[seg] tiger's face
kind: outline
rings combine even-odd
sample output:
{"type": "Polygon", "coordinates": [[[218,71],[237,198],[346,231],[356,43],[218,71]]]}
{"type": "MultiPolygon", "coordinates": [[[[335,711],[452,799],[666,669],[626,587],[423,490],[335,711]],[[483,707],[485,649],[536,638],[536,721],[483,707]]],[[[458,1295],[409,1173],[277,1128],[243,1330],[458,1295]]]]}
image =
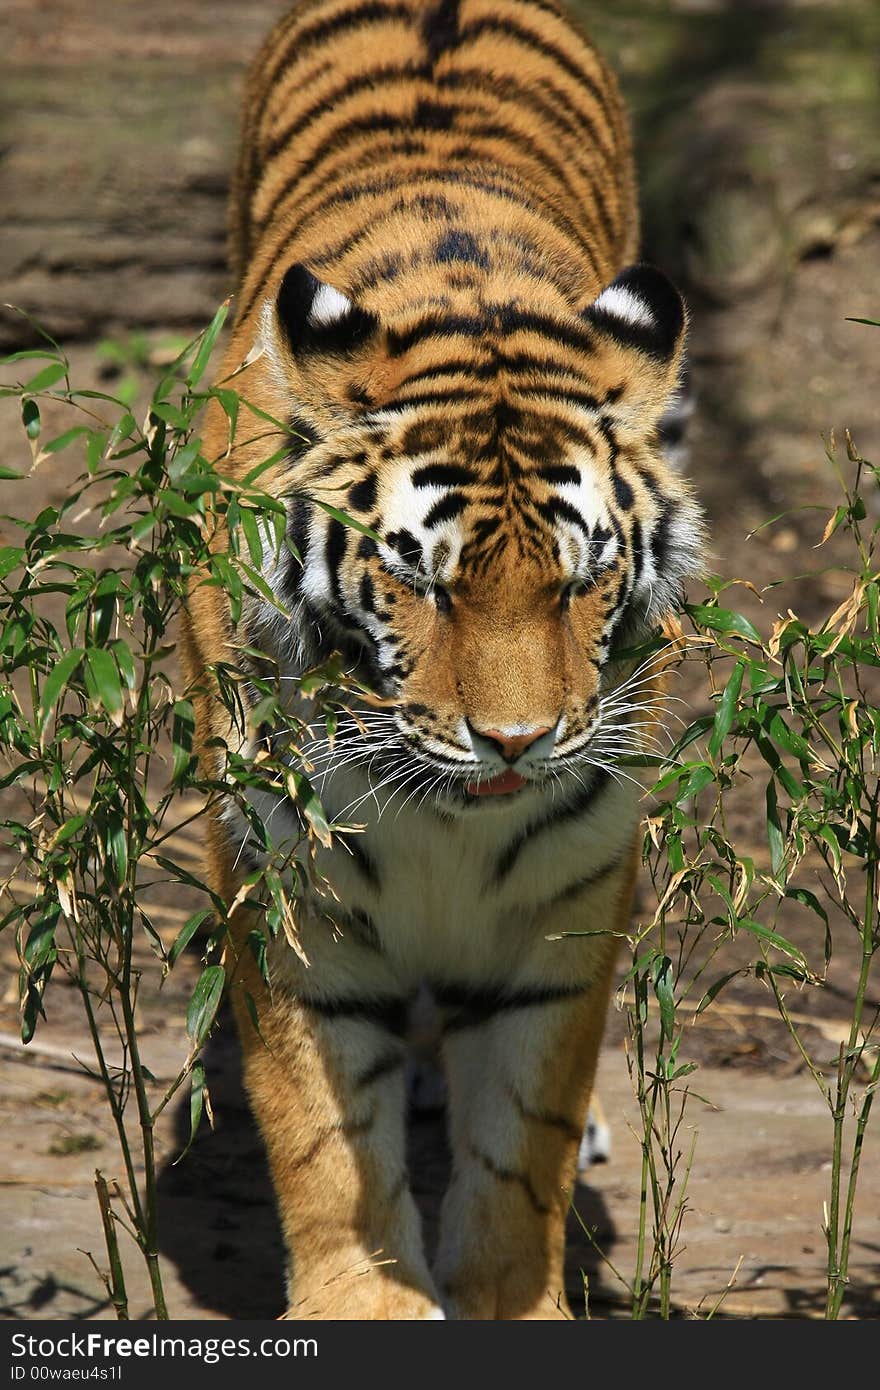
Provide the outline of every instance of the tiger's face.
{"type": "Polygon", "coordinates": [[[267,317],[277,394],[269,403],[277,412],[295,402],[292,436],[299,495],[290,501],[291,558],[275,586],[297,613],[302,659],[313,661],[336,647],[384,701],[384,712],[342,724],[348,763],[377,772],[390,765],[412,768],[408,782],[459,808],[586,778],[626,744],[619,649],[643,637],[677,598],[683,579],[699,562],[700,521],[687,487],[666,465],[657,447],[657,422],[678,381],[685,315],[678,295],[660,273],[642,266],[623,274],[579,316],[568,309],[489,305],[469,317],[436,311],[417,328],[382,326],[365,310],[297,265],[285,275],[272,320],[267,317]],[[348,514],[356,528],[324,509],[320,502],[348,514]]]}

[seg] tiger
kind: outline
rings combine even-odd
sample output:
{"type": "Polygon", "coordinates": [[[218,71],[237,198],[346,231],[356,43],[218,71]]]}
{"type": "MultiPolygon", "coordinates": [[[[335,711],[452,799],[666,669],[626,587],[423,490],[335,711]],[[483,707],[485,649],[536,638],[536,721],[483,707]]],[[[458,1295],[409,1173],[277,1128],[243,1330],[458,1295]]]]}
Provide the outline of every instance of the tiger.
{"type": "MultiPolygon", "coordinates": [[[[319,723],[303,749],[328,820],[359,827],[313,848],[325,890],[302,885],[296,905],[296,950],[282,933],[266,947],[267,983],[247,942],[258,907],[241,903],[243,875],[265,859],[234,796],[212,811],[207,850],[213,890],[234,903],[226,965],[251,1105],[266,1145],[288,1261],[288,1316],[300,1319],[565,1319],[564,1222],[640,855],[639,784],[618,764],[653,720],[663,673],[632,654],[676,611],[684,583],[700,570],[704,523],[690,483],[664,459],[658,428],[682,374],[687,310],[663,271],[639,259],[639,219],[630,126],[615,76],[557,0],[301,0],[276,24],[249,70],[230,218],[236,310],[219,377],[286,431],[279,459],[243,409],[234,427],[215,400],[208,408],[203,448],[240,479],[263,466],[259,485],[283,503],[287,541],[234,612],[218,584],[192,582],[183,637],[203,767],[222,778],[224,748],[258,761],[266,730],[238,726],[216,688],[218,663],[269,653],[284,691],[335,654],[357,687],[332,736],[319,723]],[[441,1028],[452,1167],[430,1260],[407,1169],[405,1076],[410,1005],[427,991],[441,1028]]],[[[302,836],[296,799],[255,788],[252,803],[279,843],[302,836]]]]}

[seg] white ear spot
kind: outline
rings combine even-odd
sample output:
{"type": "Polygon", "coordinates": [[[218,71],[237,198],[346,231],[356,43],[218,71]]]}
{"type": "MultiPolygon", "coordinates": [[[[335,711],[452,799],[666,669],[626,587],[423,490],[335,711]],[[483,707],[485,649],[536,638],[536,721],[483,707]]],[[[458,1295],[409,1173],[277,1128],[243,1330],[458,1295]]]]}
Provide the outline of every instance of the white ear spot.
{"type": "Polygon", "coordinates": [[[322,284],[315,294],[307,319],[308,324],[313,328],[326,328],[339,322],[352,311],[353,305],[349,299],[330,285],[322,284]]]}
{"type": "Polygon", "coordinates": [[[656,326],[654,318],[646,304],[628,289],[622,286],[611,285],[602,292],[594,303],[594,309],[601,311],[610,316],[637,327],[652,328],[656,326]]]}

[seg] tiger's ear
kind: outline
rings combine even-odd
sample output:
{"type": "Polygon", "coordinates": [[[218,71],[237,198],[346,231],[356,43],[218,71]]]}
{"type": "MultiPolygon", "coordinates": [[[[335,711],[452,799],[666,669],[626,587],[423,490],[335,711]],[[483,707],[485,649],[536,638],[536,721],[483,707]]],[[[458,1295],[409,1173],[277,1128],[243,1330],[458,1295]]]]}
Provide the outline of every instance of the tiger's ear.
{"type": "Polygon", "coordinates": [[[678,386],[686,334],[686,310],[680,294],[663,273],[642,263],[623,270],[581,314],[594,334],[596,363],[601,365],[602,382],[607,384],[607,413],[642,434],[652,432],[678,386]]]}
{"type": "Polygon", "coordinates": [[[297,263],[288,268],[281,282],[276,299],[276,314],[288,345],[295,358],[299,359],[314,354],[347,354],[362,346],[377,330],[377,321],[336,288],[316,278],[304,265],[297,263]]]}

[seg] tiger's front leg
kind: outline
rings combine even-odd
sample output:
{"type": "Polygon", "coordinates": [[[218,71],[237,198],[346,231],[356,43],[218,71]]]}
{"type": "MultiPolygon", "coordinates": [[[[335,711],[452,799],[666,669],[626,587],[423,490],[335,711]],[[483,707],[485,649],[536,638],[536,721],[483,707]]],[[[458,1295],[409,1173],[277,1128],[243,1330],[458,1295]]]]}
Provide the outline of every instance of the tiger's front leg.
{"type": "MultiPolygon", "coordinates": [[[[243,952],[230,978],[243,1051],[246,1087],[267,1147],[278,1207],[289,1256],[289,1317],[315,1319],[424,1319],[444,1316],[423,1253],[420,1220],[408,1186],[405,1157],[403,1039],[406,1000],[388,984],[364,986],[370,963],[360,958],[367,954],[354,940],[336,939],[325,921],[311,932],[313,969],[304,968],[284,943],[275,951],[272,992],[267,991],[248,952],[243,952]],[[260,1033],[255,1029],[246,1000],[248,992],[256,1005],[260,1033]]],[[[237,935],[243,944],[246,934],[242,920],[237,935]]]]}
{"type": "MultiPolygon", "coordinates": [[[[481,1019],[479,1008],[450,1015],[444,1049],[450,1084],[450,1125],[453,1153],[453,1178],[444,1203],[435,1272],[448,1317],[474,1319],[549,1319],[570,1317],[564,1291],[565,1226],[579,1145],[590,1098],[619,943],[611,935],[537,946],[527,969],[498,994],[490,1016],[481,1019]]],[[[542,923],[542,934],[620,922],[623,886],[617,873],[601,908],[586,919],[568,904],[563,914],[542,923]]]]}

